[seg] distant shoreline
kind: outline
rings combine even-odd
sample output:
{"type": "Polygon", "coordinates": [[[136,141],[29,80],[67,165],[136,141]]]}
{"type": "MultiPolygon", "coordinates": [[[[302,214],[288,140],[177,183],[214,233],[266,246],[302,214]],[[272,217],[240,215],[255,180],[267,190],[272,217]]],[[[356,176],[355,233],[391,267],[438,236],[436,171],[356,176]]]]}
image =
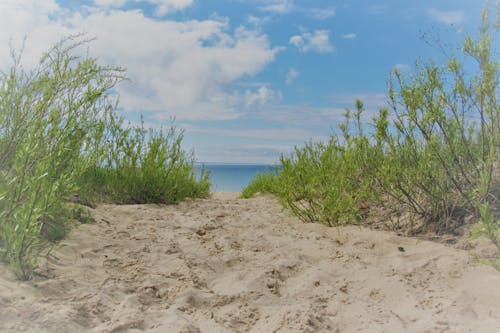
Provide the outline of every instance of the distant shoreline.
{"type": "Polygon", "coordinates": [[[202,169],[210,172],[211,192],[242,192],[245,187],[252,181],[257,174],[267,172],[272,172],[281,167],[272,165],[262,164],[222,163],[221,164],[210,163],[206,164],[195,164],[196,172],[200,173],[202,169]]]}
{"type": "Polygon", "coordinates": [[[214,166],[259,166],[274,167],[279,165],[279,163],[274,164],[264,163],[247,163],[227,162],[194,162],[194,165],[197,166],[207,165],[214,166]]]}

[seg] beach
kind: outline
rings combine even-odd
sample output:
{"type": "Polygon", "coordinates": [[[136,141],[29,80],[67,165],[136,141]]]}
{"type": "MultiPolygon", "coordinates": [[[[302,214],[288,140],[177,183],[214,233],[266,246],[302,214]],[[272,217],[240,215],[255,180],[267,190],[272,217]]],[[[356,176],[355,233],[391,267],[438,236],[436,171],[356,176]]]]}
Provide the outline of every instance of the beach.
{"type": "Polygon", "coordinates": [[[453,332],[500,332],[500,272],[475,260],[476,255],[489,251],[488,244],[461,239],[451,245],[420,239],[399,236],[393,232],[372,230],[356,226],[330,228],[317,224],[303,224],[272,197],[261,195],[251,199],[239,199],[237,193],[214,193],[211,198],[187,201],[176,205],[102,205],[92,210],[96,222],[76,227],[40,261],[40,265],[31,281],[17,281],[6,265],[0,265],[0,332],[453,332]]]}

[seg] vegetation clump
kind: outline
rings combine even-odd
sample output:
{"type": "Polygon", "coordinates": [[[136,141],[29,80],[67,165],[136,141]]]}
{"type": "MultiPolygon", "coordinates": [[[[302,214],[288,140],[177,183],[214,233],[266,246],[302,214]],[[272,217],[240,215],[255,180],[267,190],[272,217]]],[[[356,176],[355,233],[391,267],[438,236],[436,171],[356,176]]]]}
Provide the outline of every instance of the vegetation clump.
{"type": "Polygon", "coordinates": [[[357,99],[354,113],[347,109],[344,123],[340,125],[341,135],[332,135],[328,143],[308,143],[301,147],[296,147],[292,156],[281,156],[282,169],[275,175],[260,176],[250,183],[243,193],[247,198],[256,192],[269,192],[278,195],[283,203],[304,221],[324,223],[331,226],[347,223],[362,223],[370,212],[370,208],[385,206],[386,212],[400,216],[404,212],[410,215],[410,221],[418,220],[420,224],[408,223],[409,232],[416,233],[430,230],[438,233],[454,231],[463,224],[466,216],[476,216],[479,220],[474,235],[484,235],[500,248],[500,230],[494,207],[499,207],[498,177],[500,149],[500,108],[496,99],[500,96],[499,81],[499,66],[492,49],[492,40],[500,25],[499,18],[493,23],[485,9],[479,35],[476,39],[468,35],[463,44],[463,54],[467,66],[454,56],[442,67],[431,61],[425,64],[417,64],[413,74],[404,74],[395,70],[390,77],[388,98],[390,107],[382,109],[368,126],[362,122],[364,110],[363,103],[357,99]],[[471,73],[472,65],[477,69],[471,73]]]}
{"type": "Polygon", "coordinates": [[[96,59],[76,56],[78,48],[87,42],[78,35],[61,41],[47,52],[34,70],[24,71],[18,54],[13,54],[14,63],[10,71],[0,73],[0,259],[10,264],[17,276],[22,279],[30,278],[40,253],[48,240],[62,239],[67,231],[67,221],[73,217],[83,223],[90,222],[92,218],[81,208],[75,208],[71,201],[89,204],[101,201],[121,203],[173,203],[188,197],[202,197],[208,194],[210,186],[207,173],[203,171],[200,178],[196,177],[193,166],[193,157],[181,149],[182,133],[173,126],[166,130],[146,130],[142,127],[125,126],[122,119],[116,113],[112,95],[115,85],[125,79],[124,69],[99,65],[96,59]]]}

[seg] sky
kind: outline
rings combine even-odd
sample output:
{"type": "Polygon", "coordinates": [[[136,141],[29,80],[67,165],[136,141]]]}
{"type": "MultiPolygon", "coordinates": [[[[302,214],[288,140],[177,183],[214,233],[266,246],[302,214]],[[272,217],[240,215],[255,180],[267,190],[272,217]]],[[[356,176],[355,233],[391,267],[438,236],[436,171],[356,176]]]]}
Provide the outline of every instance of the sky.
{"type": "Polygon", "coordinates": [[[197,161],[212,163],[276,163],[281,153],[286,154],[305,142],[326,140],[336,130],[346,107],[353,108],[356,97],[364,102],[367,119],[387,103],[387,84],[390,71],[394,69],[410,73],[416,60],[434,58],[438,63],[456,50],[465,33],[477,34],[483,2],[479,0],[245,0],[20,0],[0,0],[0,70],[6,71],[12,64],[9,45],[19,49],[24,41],[23,61],[26,67],[34,66],[42,53],[65,36],[82,32],[94,40],[87,46],[90,56],[98,58],[100,63],[125,67],[129,79],[115,87],[119,98],[118,112],[130,122],[137,123],[142,115],[146,125],[154,127],[170,126],[173,118],[176,126],[185,130],[183,145],[188,150],[194,150],[197,161]]]}

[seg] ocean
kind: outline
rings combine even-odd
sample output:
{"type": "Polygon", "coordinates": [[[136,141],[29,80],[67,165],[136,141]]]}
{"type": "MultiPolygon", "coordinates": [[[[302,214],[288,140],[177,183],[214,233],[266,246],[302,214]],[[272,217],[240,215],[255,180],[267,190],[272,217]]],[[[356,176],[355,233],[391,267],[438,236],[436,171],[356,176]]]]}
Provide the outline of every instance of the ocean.
{"type": "MultiPolygon", "coordinates": [[[[241,192],[244,187],[259,173],[262,173],[266,171],[273,170],[273,165],[241,164],[205,164],[205,169],[210,170],[210,179],[212,184],[211,191],[214,192],[241,192]]],[[[201,165],[196,164],[197,173],[201,169],[201,165]]]]}

